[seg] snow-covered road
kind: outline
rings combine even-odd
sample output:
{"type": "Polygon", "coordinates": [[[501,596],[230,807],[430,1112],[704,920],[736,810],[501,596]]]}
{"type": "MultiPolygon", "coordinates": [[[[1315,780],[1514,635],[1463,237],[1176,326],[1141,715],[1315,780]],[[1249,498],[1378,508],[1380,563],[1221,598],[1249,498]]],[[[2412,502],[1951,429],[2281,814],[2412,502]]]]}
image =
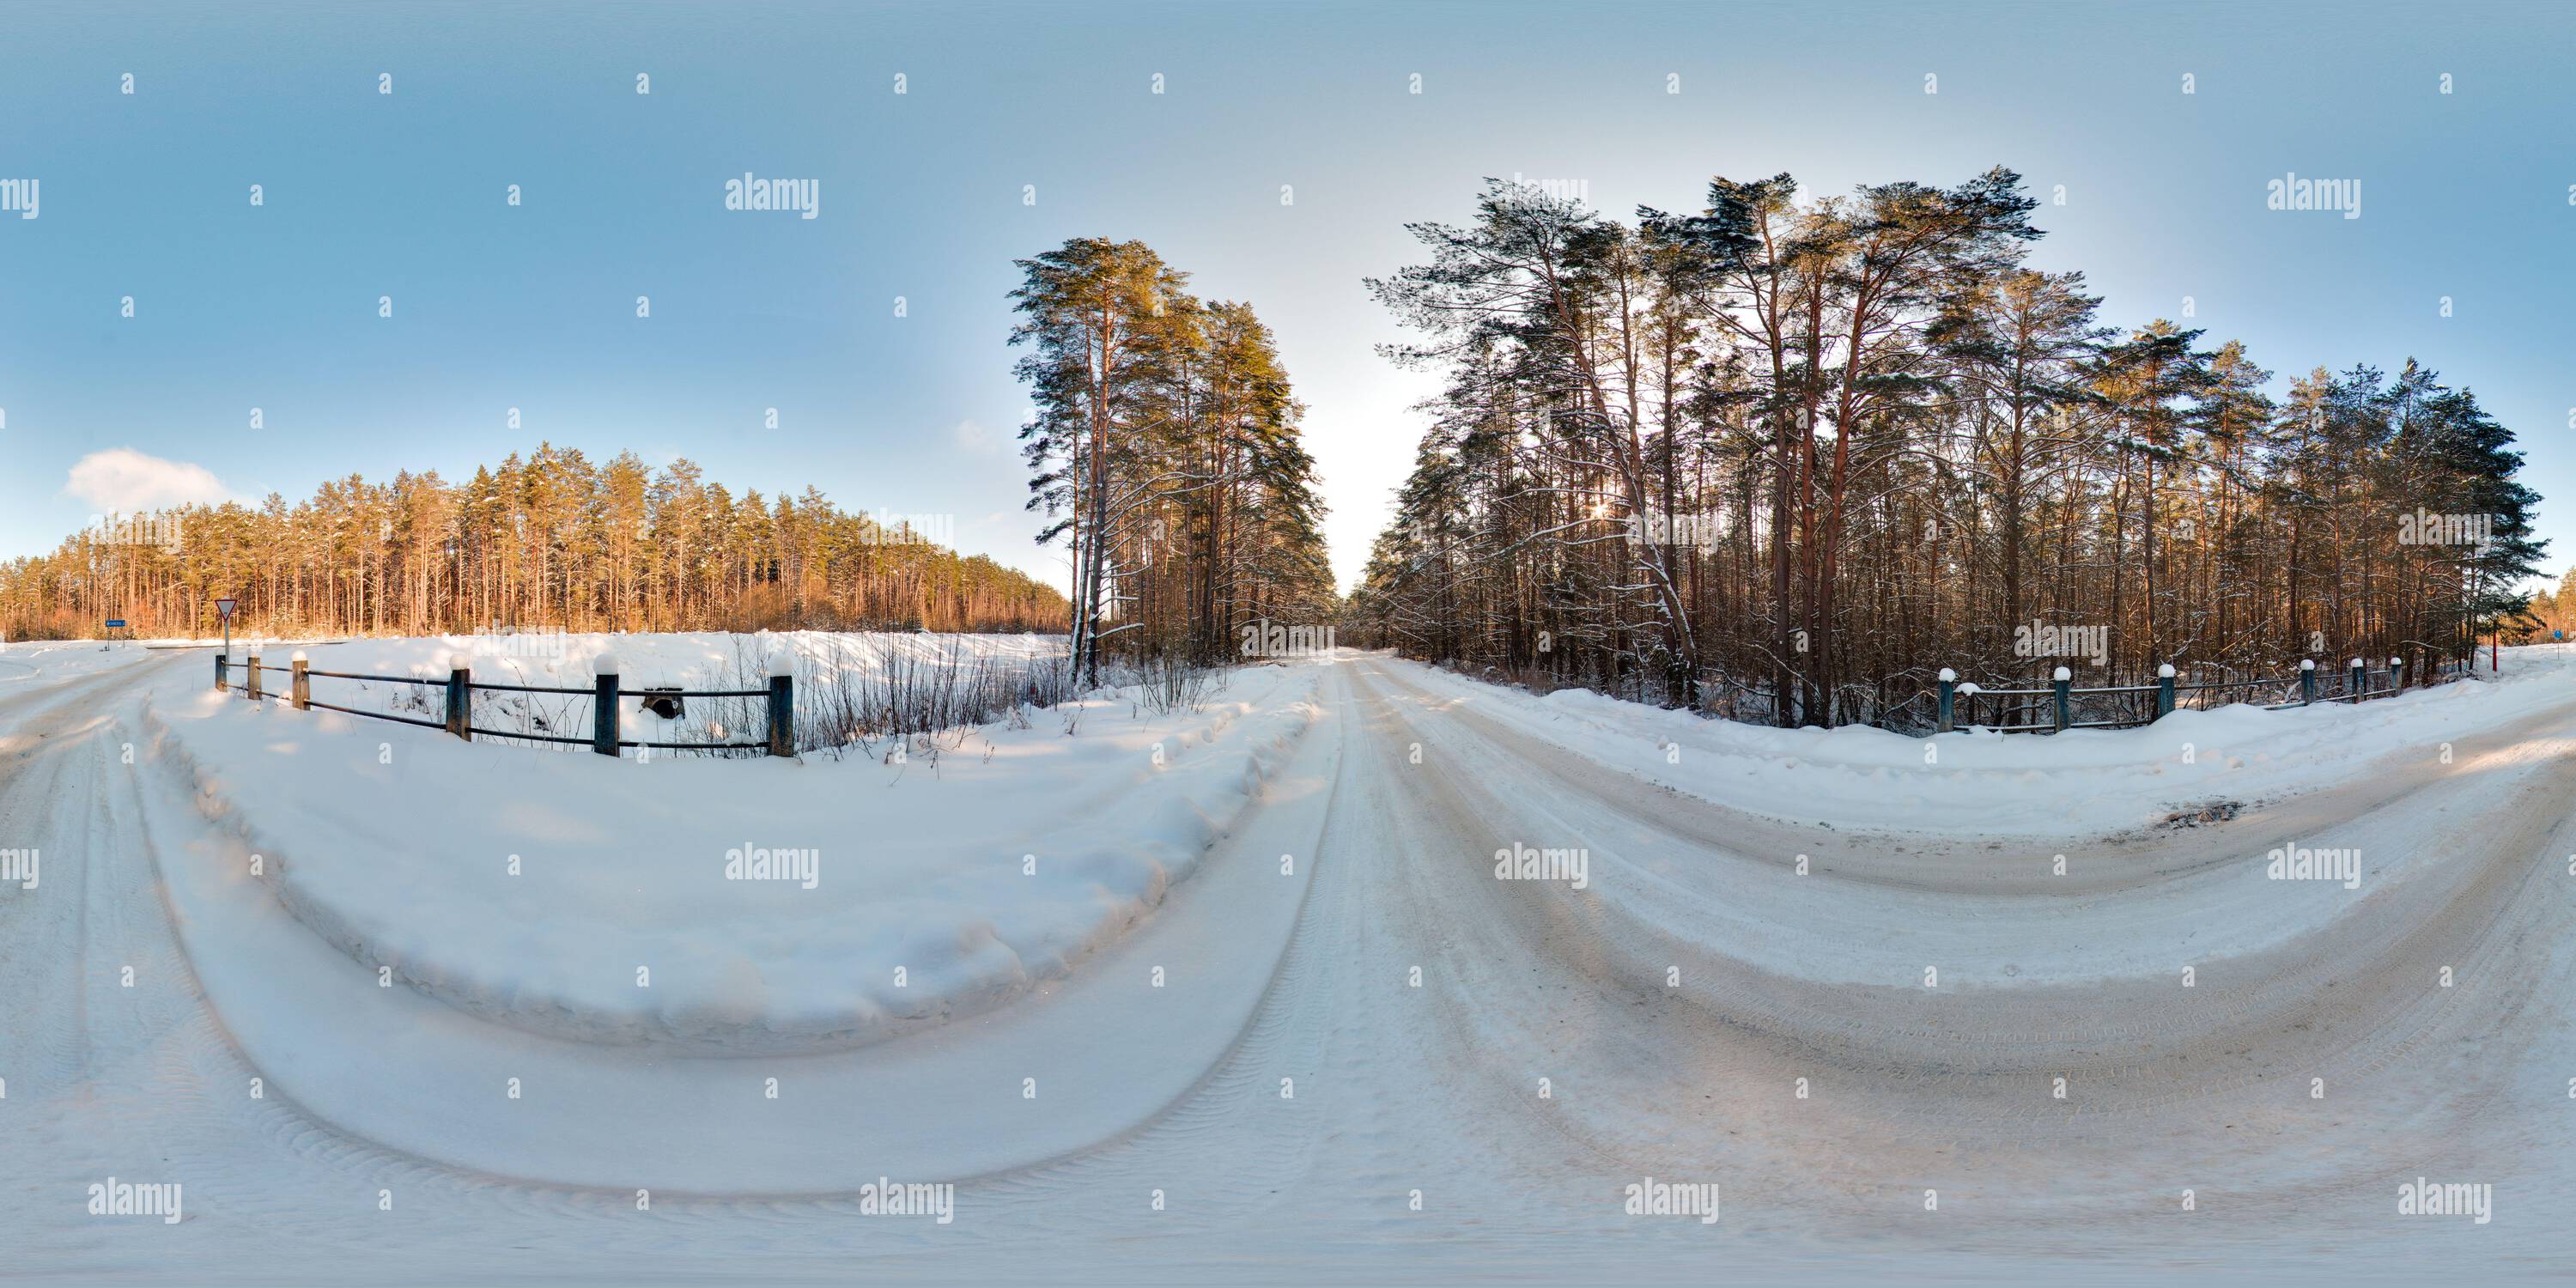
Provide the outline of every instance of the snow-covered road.
{"type": "MultiPolygon", "coordinates": [[[[163,878],[214,842],[177,777],[155,771],[137,708],[153,677],[204,663],[197,651],[0,691],[0,844],[42,850],[38,888],[0,887],[0,1243],[9,1273],[174,1281],[473,1282],[583,1275],[618,1283],[754,1274],[773,1279],[1690,1282],[2030,1277],[2266,1279],[2330,1266],[2342,1278],[2564,1276],[2576,1255],[2576,693],[2561,687],[2495,728],[2207,827],[1976,842],[1796,825],[1663,789],[1530,734],[1487,697],[1407,663],[1345,653],[1317,690],[1325,713],[1261,808],[1136,932],[1059,984],[977,1019],[860,1054],[919,1066],[904,1080],[858,1065],[828,1094],[910,1123],[903,1181],[957,1180],[954,1223],[863,1214],[855,1195],[743,1183],[741,1150],[638,1207],[633,1189],[515,1179],[542,1165],[543,1104],[486,1095],[445,1163],[352,1130],[388,1105],[300,1103],[293,1074],[257,1063],[251,1012],[334,998],[317,1031],[367,1033],[373,1006],[437,1006],[326,950],[303,960],[361,985],[332,994],[297,970],[191,959],[220,928],[176,925],[163,878]],[[87,1186],[108,1179],[185,1182],[186,1220],[87,1215],[87,1186]],[[2360,884],[2266,881],[2264,853],[2288,846],[2360,850],[2360,884]],[[2398,1215],[2398,1186],[2414,1179],[2492,1185],[2492,1218],[2398,1215]],[[1625,1214],[1628,1185],[1716,1182],[1722,1218],[1625,1214]],[[1192,1001],[1186,1042],[1143,975],[1178,962],[1233,980],[1192,1001]],[[1494,852],[1581,850],[1583,880],[1497,880],[1494,852]],[[459,1161],[495,1132],[532,1137],[527,1167],[459,1161]],[[924,1153],[946,1135],[960,1166],[922,1176],[924,1153]],[[985,1166],[1025,1139],[1042,1161],[985,1166]]],[[[635,1121],[636,1135],[707,1136],[705,1123],[635,1121]]],[[[453,1092],[382,1079],[384,1101],[453,1092]]]]}

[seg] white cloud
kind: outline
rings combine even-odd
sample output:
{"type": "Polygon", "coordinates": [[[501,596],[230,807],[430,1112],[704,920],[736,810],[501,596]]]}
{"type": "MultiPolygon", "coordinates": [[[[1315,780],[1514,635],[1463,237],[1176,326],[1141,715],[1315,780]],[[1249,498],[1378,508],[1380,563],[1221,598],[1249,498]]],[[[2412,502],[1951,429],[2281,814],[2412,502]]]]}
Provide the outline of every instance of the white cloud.
{"type": "Polygon", "coordinates": [[[192,503],[216,504],[228,499],[230,494],[213,473],[198,465],[158,458],[127,447],[90,453],[71,466],[63,493],[87,502],[102,513],[132,514],[192,503]]]}
{"type": "Polygon", "coordinates": [[[998,434],[969,419],[959,421],[951,430],[952,439],[959,448],[972,455],[988,457],[998,455],[1004,443],[998,434]]]}

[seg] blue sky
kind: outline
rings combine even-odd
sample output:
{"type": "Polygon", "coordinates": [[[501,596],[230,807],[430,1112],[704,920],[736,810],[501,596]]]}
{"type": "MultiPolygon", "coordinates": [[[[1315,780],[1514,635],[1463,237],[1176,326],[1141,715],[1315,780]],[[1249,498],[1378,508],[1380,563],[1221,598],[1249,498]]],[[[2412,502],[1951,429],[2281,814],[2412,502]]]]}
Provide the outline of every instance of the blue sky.
{"type": "Polygon", "coordinates": [[[115,495],[304,493],[325,477],[433,469],[454,477],[540,442],[695,461],[731,488],[822,489],[846,507],[955,516],[957,544],[1060,580],[1061,562],[1036,547],[1013,437],[1027,402],[1009,375],[1011,261],[1080,234],[1147,240],[1210,298],[1250,299],[1276,330],[1324,477],[1336,569],[1354,574],[1412,455],[1427,378],[1391,370],[1371,347],[1399,335],[1359,284],[1411,261],[1404,221],[1463,219],[1483,175],[1581,180],[1597,209],[1696,208],[1708,177],[1793,172],[1812,193],[1901,178],[1948,184],[2002,162],[2043,198],[2038,267],[2084,269],[2122,327],[2165,315],[2245,343],[2281,384],[2313,367],[2423,360],[2521,434],[2556,572],[2576,555],[2576,75],[2576,7],[2327,5],[1623,6],[1404,5],[978,6],[16,5],[0,12],[0,177],[39,180],[40,217],[0,219],[0,557],[46,550],[115,495]],[[2361,181],[2362,217],[2265,210],[2265,183],[2287,173],[2361,181]],[[819,180],[819,217],[724,210],[723,181],[743,174],[819,180]],[[78,462],[119,448],[170,463],[112,472],[78,462]]]}

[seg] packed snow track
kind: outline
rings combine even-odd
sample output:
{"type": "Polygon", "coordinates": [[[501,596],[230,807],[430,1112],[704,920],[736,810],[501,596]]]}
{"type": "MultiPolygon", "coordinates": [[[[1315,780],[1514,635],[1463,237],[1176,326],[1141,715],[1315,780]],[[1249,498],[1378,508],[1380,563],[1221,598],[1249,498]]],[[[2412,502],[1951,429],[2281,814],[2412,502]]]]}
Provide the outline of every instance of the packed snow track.
{"type": "Polygon", "coordinates": [[[2576,1248],[2576,690],[2563,670],[2529,688],[2513,716],[2436,746],[2392,747],[2334,783],[2255,801],[2224,823],[1974,838],[1820,819],[1791,799],[1756,813],[1657,784],[1531,732],[1525,699],[1381,656],[1341,652],[1312,691],[1322,713],[1251,812],[1133,933],[1018,1002],[855,1052],[706,1059],[547,1047],[557,1083],[595,1077],[598,1106],[560,1109],[566,1140],[618,1128],[641,1143],[630,1171],[601,1145],[548,1149],[554,1090],[510,1098],[499,1066],[540,1040],[378,978],[273,908],[221,913],[204,878],[232,835],[154,755],[150,709],[205,668],[203,651],[124,655],[0,684],[0,847],[40,851],[41,880],[0,884],[0,1242],[9,1274],[206,1283],[218,1264],[261,1282],[485,1282],[541,1275],[626,1283],[756,1273],[769,1280],[1142,1281],[1602,1281],[1768,1282],[1784,1275],[2265,1281],[2328,1267],[2344,1282],[2473,1270],[2480,1279],[2563,1277],[2576,1248]],[[185,1183],[183,1220],[87,1215],[89,1186],[108,1180],[185,1183]],[[856,1187],[875,1177],[955,1184],[953,1221],[870,1215],[856,1187]],[[2400,1215],[2401,1185],[2491,1185],[2490,1216],[2400,1215]],[[1629,1214],[1629,1186],[1715,1183],[1721,1216],[1629,1214]],[[859,1124],[801,1154],[763,1133],[760,1114],[805,1115],[859,1124]],[[2271,852],[2353,854],[2351,881],[2271,876],[2271,852]],[[336,1039],[363,1079],[315,1063],[336,1039]]]}

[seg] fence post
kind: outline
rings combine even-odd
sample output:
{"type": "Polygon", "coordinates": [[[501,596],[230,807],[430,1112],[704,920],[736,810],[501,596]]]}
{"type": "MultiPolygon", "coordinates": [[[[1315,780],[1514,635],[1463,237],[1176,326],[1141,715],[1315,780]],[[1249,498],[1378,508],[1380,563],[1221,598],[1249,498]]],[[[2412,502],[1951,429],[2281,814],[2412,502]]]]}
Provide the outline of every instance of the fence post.
{"type": "Polygon", "coordinates": [[[612,757],[619,755],[621,709],[618,698],[619,682],[619,666],[613,654],[603,653],[593,659],[594,674],[594,752],[612,757]]]}
{"type": "Polygon", "coordinates": [[[2311,705],[2315,698],[2315,663],[2313,659],[2301,659],[2300,666],[2301,705],[2311,705]]]}
{"type": "Polygon", "coordinates": [[[2173,713],[2176,703],[2176,668],[2170,663],[2160,664],[2158,675],[2157,718],[2173,713]]]}
{"type": "Polygon", "coordinates": [[[227,653],[219,653],[215,661],[215,687],[218,693],[228,691],[228,671],[229,661],[227,653]]]}
{"type": "Polygon", "coordinates": [[[2071,670],[2061,665],[2053,672],[2052,685],[2054,692],[2054,731],[2063,732],[2070,726],[2070,700],[2071,670]]]}
{"type": "Polygon", "coordinates": [[[1964,703],[1966,722],[1970,729],[1975,728],[1974,715],[1974,701],[1980,690],[1975,682],[1964,682],[1957,687],[1957,693],[1964,703]]]}
{"type": "Polygon", "coordinates": [[[254,700],[260,699],[263,695],[261,680],[261,660],[257,643],[250,644],[246,656],[246,696],[254,700]]]}
{"type": "Polygon", "coordinates": [[[2351,691],[2351,699],[2356,705],[2362,700],[2366,687],[2366,668],[2363,658],[2355,657],[2350,661],[2351,691]]]}
{"type": "Polygon", "coordinates": [[[309,710],[309,689],[308,658],[304,651],[298,649],[291,657],[291,685],[292,705],[297,710],[309,710]]]}
{"type": "Polygon", "coordinates": [[[2404,688],[2403,669],[2404,663],[2401,656],[2392,655],[2390,659],[2391,695],[2396,696],[2402,694],[2404,688]]]}
{"type": "Polygon", "coordinates": [[[470,711],[471,681],[468,660],[463,653],[451,654],[451,674],[447,686],[446,717],[447,731],[463,740],[471,742],[470,711]]]}
{"type": "Polygon", "coordinates": [[[769,662],[768,737],[770,756],[791,757],[795,755],[794,737],[793,656],[782,651],[769,662]]]}
{"type": "Polygon", "coordinates": [[[1954,730],[1954,700],[1956,685],[1956,673],[1953,669],[1945,667],[1938,672],[1938,701],[1937,732],[1946,733],[1954,730]]]}

